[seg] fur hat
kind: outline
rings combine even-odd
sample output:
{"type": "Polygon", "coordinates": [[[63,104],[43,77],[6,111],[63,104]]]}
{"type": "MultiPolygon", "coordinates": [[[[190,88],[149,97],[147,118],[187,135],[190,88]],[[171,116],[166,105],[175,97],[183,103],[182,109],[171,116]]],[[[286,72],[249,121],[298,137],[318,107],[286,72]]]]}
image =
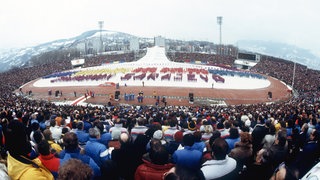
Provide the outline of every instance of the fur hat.
{"type": "Polygon", "coordinates": [[[158,130],[154,132],[153,137],[155,139],[161,140],[163,136],[163,132],[160,130],[158,130]]]}

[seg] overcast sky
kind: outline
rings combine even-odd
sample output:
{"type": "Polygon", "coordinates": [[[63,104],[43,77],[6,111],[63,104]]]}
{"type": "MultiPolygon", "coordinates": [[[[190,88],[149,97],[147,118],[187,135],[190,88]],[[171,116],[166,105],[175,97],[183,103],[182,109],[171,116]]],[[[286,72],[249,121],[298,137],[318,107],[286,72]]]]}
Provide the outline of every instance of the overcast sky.
{"type": "Polygon", "coordinates": [[[263,40],[287,43],[310,50],[320,56],[320,0],[197,0],[91,0],[1,0],[0,13],[0,48],[9,48],[31,46],[59,39],[74,37],[86,31],[99,29],[98,21],[104,21],[104,29],[123,32],[143,37],[152,37],[160,35],[169,38],[185,40],[204,40],[219,43],[219,27],[217,23],[217,16],[223,16],[222,31],[222,42],[226,44],[234,44],[239,40],[263,40]]]}

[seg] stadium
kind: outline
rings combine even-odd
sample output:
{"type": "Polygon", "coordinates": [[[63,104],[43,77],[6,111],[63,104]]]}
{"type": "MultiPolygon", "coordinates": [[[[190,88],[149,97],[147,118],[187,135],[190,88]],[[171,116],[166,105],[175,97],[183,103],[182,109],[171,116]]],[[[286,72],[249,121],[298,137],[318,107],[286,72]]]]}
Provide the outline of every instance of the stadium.
{"type": "Polygon", "coordinates": [[[224,105],[249,104],[283,101],[288,100],[291,96],[291,88],[283,82],[271,77],[253,72],[210,65],[191,63],[183,63],[173,62],[168,59],[165,52],[165,47],[149,47],[145,56],[133,62],[114,62],[93,67],[83,68],[75,68],[71,70],[55,73],[33,81],[21,87],[19,91],[32,91],[33,98],[38,99],[45,99],[59,103],[74,105],[80,104],[84,105],[88,104],[105,105],[109,102],[115,104],[155,105],[156,103],[160,104],[165,96],[167,105],[224,105]],[[54,94],[57,90],[64,93],[54,94]],[[93,93],[95,98],[91,98],[91,93],[93,93]],[[128,98],[131,93],[133,98],[128,98]],[[138,97],[143,100],[138,102],[138,97]],[[139,95],[142,91],[144,95],[139,95]]]}
{"type": "MultiPolygon", "coordinates": [[[[219,145],[228,150],[224,152],[223,162],[231,160],[234,167],[223,166],[224,171],[215,171],[218,178],[237,179],[269,178],[276,175],[279,169],[292,179],[304,178],[313,172],[312,167],[316,167],[319,160],[319,131],[320,127],[319,114],[319,83],[320,73],[305,66],[274,57],[263,55],[248,69],[235,68],[235,63],[239,58],[227,55],[176,52],[169,54],[162,46],[149,46],[140,58],[136,59],[129,53],[91,56],[72,64],[69,59],[21,68],[16,68],[0,74],[1,88],[1,124],[6,144],[2,141],[2,158],[8,157],[8,167],[12,177],[12,158],[17,158],[17,153],[29,157],[30,152],[22,150],[28,149],[26,138],[31,141],[31,133],[42,133],[49,129],[52,133],[48,140],[65,148],[56,154],[64,164],[68,156],[60,154],[69,154],[68,143],[60,143],[77,134],[77,145],[86,150],[85,155],[77,154],[77,157],[83,156],[97,158],[99,154],[92,155],[93,149],[101,146],[87,145],[93,142],[92,138],[106,140],[103,145],[104,151],[108,150],[107,161],[95,160],[96,164],[87,170],[97,178],[107,179],[115,176],[119,179],[140,179],[155,171],[141,169],[149,163],[159,163],[164,169],[153,174],[154,179],[160,179],[174,166],[178,169],[174,173],[182,178],[185,173],[197,179],[211,175],[203,165],[214,160],[214,146],[209,143],[215,132],[220,136],[211,142],[221,141],[219,145]],[[166,130],[177,127],[176,132],[180,132],[180,140],[187,144],[184,138],[196,133],[201,139],[197,142],[210,149],[201,149],[201,160],[207,160],[202,164],[182,163],[176,158],[178,151],[188,150],[188,148],[169,151],[169,144],[179,138],[173,135],[166,138],[166,130]],[[164,153],[168,159],[159,160],[153,156],[149,157],[153,160],[140,162],[148,144],[152,153],[164,153]],[[80,142],[80,131],[90,136],[90,140],[80,142]],[[157,144],[165,143],[168,150],[156,149],[157,145],[150,145],[149,142],[157,144]],[[248,150],[235,153],[241,143],[245,143],[248,150]],[[265,137],[274,137],[272,144],[263,141],[265,137]],[[23,128],[19,132],[17,121],[23,122],[23,128]],[[242,142],[243,134],[253,139],[242,142]],[[213,130],[207,133],[205,129],[208,124],[213,130]],[[138,127],[145,127],[145,131],[136,131],[138,127]],[[231,147],[231,140],[238,140],[231,147]],[[146,138],[145,142],[139,142],[140,138],[146,138]],[[118,147],[109,143],[118,143],[118,147]],[[241,159],[242,155],[246,155],[246,159],[241,159]],[[11,153],[7,156],[6,148],[11,153]],[[117,157],[114,152],[122,155],[117,157]],[[101,132],[97,128],[102,127],[101,132]],[[183,167],[188,165],[193,167],[183,167]]],[[[51,169],[47,178],[58,173],[51,169]]],[[[41,151],[35,158],[42,157],[41,151]]],[[[191,139],[192,144],[196,144],[195,139],[191,139]]]]}

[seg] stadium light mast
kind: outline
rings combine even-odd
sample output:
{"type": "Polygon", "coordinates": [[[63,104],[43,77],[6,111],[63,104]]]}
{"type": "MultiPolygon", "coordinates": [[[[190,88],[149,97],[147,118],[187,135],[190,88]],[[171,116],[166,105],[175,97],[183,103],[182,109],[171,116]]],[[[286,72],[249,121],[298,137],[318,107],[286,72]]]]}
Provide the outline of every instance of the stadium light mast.
{"type": "Polygon", "coordinates": [[[222,27],[221,29],[222,25],[222,21],[223,17],[221,16],[217,16],[217,23],[219,26],[219,47],[220,45],[219,50],[219,54],[221,54],[222,39],[222,27]]]}
{"type": "Polygon", "coordinates": [[[102,53],[103,49],[102,33],[103,25],[104,25],[104,21],[99,21],[98,24],[99,22],[100,36],[100,48],[99,52],[102,53]]]}

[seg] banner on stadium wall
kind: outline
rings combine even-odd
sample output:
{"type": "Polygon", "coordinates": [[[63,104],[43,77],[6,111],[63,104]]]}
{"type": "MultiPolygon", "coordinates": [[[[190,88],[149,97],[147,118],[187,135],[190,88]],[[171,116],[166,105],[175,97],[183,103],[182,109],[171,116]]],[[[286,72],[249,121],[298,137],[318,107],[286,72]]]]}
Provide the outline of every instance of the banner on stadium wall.
{"type": "Polygon", "coordinates": [[[84,64],[85,63],[85,59],[74,59],[76,60],[71,60],[72,67],[73,66],[80,66],[84,64]]]}

